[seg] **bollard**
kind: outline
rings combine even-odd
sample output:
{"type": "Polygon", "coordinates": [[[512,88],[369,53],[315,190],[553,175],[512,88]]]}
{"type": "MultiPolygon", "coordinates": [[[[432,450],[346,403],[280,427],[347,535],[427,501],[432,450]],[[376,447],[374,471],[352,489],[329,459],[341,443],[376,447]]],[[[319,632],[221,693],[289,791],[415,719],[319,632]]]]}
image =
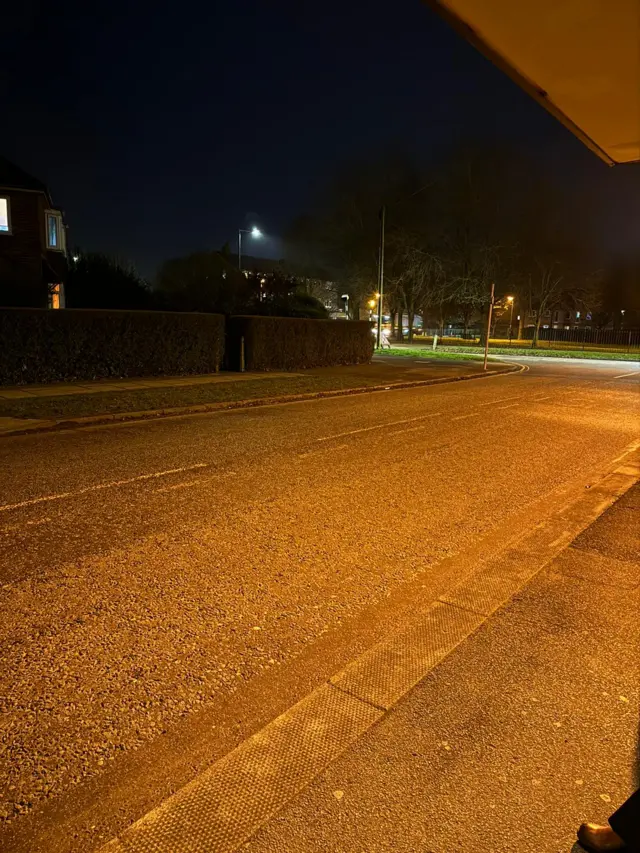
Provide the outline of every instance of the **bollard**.
{"type": "Polygon", "coordinates": [[[244,336],[241,336],[240,343],[240,372],[245,372],[245,341],[244,336]]]}

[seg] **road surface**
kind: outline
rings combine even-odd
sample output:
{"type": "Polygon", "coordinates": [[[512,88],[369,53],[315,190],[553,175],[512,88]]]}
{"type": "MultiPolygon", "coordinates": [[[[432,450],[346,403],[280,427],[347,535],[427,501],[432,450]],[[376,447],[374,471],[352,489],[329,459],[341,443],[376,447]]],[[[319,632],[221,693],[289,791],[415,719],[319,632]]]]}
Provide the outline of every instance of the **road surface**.
{"type": "Polygon", "coordinates": [[[95,848],[314,687],[389,630],[417,594],[433,598],[457,581],[461,563],[446,562],[454,554],[482,552],[536,523],[637,438],[640,412],[637,365],[535,362],[521,374],[439,386],[49,434],[4,439],[0,444],[0,552],[2,670],[0,676],[2,782],[0,844],[5,850],[54,851],[95,848]]]}

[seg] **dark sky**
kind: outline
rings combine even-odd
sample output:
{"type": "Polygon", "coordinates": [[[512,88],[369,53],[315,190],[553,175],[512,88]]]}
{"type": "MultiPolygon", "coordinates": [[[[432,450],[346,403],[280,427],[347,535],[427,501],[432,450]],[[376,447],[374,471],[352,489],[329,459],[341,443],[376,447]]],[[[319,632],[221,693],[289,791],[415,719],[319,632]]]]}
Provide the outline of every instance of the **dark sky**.
{"type": "Polygon", "coordinates": [[[233,0],[210,4],[189,1],[148,3],[97,0],[21,6],[8,22],[9,39],[3,39],[0,115],[2,153],[49,183],[56,203],[65,209],[73,242],[88,250],[106,251],[134,261],[142,272],[150,275],[162,258],[202,248],[216,248],[234,237],[239,226],[257,223],[270,236],[245,250],[278,258],[283,230],[340,162],[399,143],[427,164],[441,146],[480,135],[532,150],[580,208],[592,208],[603,250],[624,254],[639,244],[640,166],[607,167],[417,0],[290,0],[233,0]]]}

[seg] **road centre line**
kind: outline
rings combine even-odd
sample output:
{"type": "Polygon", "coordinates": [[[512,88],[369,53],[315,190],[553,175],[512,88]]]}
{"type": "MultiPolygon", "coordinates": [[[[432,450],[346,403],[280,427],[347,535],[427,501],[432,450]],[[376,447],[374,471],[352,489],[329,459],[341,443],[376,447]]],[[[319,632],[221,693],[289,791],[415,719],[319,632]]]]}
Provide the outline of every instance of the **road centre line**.
{"type": "Polygon", "coordinates": [[[480,415],[479,411],[475,413],[471,413],[454,417],[453,419],[451,420],[456,421],[473,417],[481,416],[480,415]]]}
{"type": "Polygon", "coordinates": [[[322,437],[315,440],[321,442],[333,440],[349,436],[381,429],[397,425],[401,425],[423,420],[441,415],[443,413],[437,412],[426,415],[392,422],[388,422],[381,424],[377,424],[373,426],[350,431],[338,434],[322,437]]]}
{"type": "Polygon", "coordinates": [[[394,431],[391,435],[396,435],[403,434],[420,430],[426,429],[427,425],[426,424],[422,424],[417,426],[407,428],[394,431]]]}
{"type": "Polygon", "coordinates": [[[335,447],[331,447],[319,448],[303,453],[298,454],[298,460],[302,460],[320,453],[329,452],[329,451],[334,452],[339,450],[348,448],[348,444],[342,444],[335,447]]]}
{"type": "Polygon", "coordinates": [[[0,534],[6,534],[20,530],[22,530],[27,527],[39,526],[48,523],[53,520],[49,517],[45,517],[45,518],[27,521],[21,524],[17,524],[6,527],[0,530],[0,534]]]}
{"type": "Polygon", "coordinates": [[[54,501],[77,496],[92,492],[129,484],[131,483],[154,479],[173,474],[209,467],[207,463],[198,463],[193,465],[146,474],[122,480],[96,484],[73,491],[44,496],[23,501],[13,504],[9,504],[0,506],[0,512],[7,511],[46,502],[54,501]]]}
{"type": "Polygon", "coordinates": [[[517,403],[513,403],[506,405],[497,407],[498,410],[502,410],[509,409],[513,407],[521,405],[520,404],[520,402],[515,402],[517,403]]]}
{"type": "Polygon", "coordinates": [[[504,398],[500,398],[496,400],[492,400],[487,402],[477,404],[480,406],[490,406],[502,402],[510,401],[515,399],[520,400],[522,397],[522,395],[517,395],[516,397],[512,396],[504,398]]]}
{"type": "Polygon", "coordinates": [[[640,371],[634,371],[627,373],[616,376],[613,377],[614,380],[623,378],[640,374],[640,371]]]}

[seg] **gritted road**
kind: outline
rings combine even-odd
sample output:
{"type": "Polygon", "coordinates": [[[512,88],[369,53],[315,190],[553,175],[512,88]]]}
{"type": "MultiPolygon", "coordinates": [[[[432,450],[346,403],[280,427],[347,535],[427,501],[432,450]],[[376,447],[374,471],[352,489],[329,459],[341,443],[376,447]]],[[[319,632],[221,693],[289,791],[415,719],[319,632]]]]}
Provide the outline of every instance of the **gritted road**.
{"type": "MultiPolygon", "coordinates": [[[[391,628],[417,593],[432,598],[460,577],[461,566],[446,559],[474,548],[488,548],[535,525],[589,475],[618,457],[639,434],[638,367],[630,364],[532,362],[528,372],[483,380],[165,420],[7,439],[0,442],[1,711],[2,809],[6,820],[0,836],[10,850],[75,849],[68,828],[47,843],[34,840],[42,826],[76,820],[74,811],[100,799],[102,811],[91,812],[103,838],[153,804],[316,685],[391,628]]],[[[93,834],[84,847],[99,846],[101,834],[93,834]]]]}

